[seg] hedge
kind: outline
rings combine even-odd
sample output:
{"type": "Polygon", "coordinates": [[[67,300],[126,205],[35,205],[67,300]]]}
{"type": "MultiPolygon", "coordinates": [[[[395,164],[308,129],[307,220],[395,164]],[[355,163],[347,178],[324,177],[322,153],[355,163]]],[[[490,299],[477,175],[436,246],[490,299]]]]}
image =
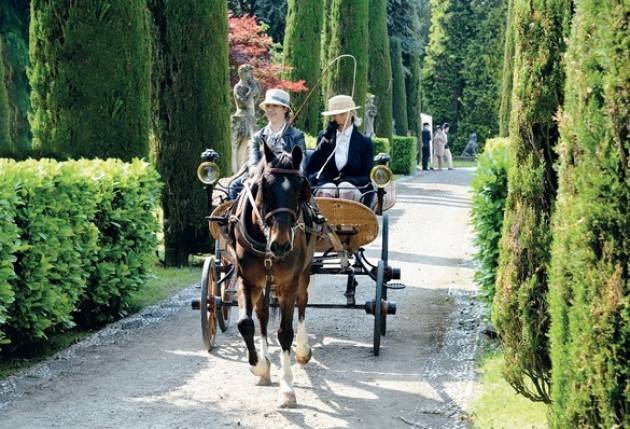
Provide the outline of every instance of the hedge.
{"type": "Polygon", "coordinates": [[[155,210],[158,204],[160,187],[157,172],[146,163],[136,160],[128,164],[117,160],[57,162],[43,159],[18,162],[0,160],[0,186],[11,198],[1,198],[0,215],[0,328],[15,347],[45,338],[49,334],[73,327],[78,320],[88,326],[108,321],[124,313],[130,292],[138,289],[146,273],[146,265],[155,248],[157,225],[155,210]]]}
{"type": "Polygon", "coordinates": [[[389,139],[382,137],[372,137],[373,147],[373,153],[376,155],[380,153],[384,153],[391,154],[391,151],[389,139]]]}
{"type": "Polygon", "coordinates": [[[400,136],[394,136],[391,147],[391,167],[394,174],[398,174],[409,175],[415,170],[416,164],[417,138],[413,136],[404,137],[400,136]]]}
{"type": "Polygon", "coordinates": [[[480,286],[485,295],[487,302],[492,303],[495,289],[496,274],[499,256],[499,240],[501,236],[505,204],[508,188],[507,172],[509,167],[509,138],[494,138],[486,141],[484,151],[477,159],[477,169],[472,183],[473,193],[472,216],[475,233],[475,242],[479,251],[473,256],[478,264],[475,273],[475,280],[480,286]]]}

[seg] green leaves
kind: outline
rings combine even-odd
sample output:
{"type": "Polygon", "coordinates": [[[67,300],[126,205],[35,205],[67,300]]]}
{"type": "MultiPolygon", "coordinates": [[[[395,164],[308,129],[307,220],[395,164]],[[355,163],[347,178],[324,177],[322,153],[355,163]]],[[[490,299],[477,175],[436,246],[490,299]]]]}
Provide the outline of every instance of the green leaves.
{"type": "Polygon", "coordinates": [[[411,174],[416,165],[417,142],[417,138],[412,136],[406,137],[398,136],[394,136],[391,146],[391,164],[392,172],[396,174],[402,174],[406,175],[411,174]]]}

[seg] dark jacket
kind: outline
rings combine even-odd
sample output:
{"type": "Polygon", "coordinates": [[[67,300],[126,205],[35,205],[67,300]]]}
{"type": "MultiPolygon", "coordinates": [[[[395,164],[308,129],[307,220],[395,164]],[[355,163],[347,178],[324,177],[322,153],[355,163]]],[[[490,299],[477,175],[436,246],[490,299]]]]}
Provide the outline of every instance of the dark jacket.
{"type": "MultiPolygon", "coordinates": [[[[306,153],[306,149],[304,133],[301,131],[291,126],[287,126],[282,137],[282,143],[283,151],[290,153],[295,145],[300,146],[303,152],[303,159],[300,170],[304,172],[306,153]]],[[[249,155],[248,166],[251,167],[257,164],[262,157],[262,144],[266,141],[265,128],[263,128],[255,133],[249,143],[249,155]]]]}
{"type": "Polygon", "coordinates": [[[429,147],[431,139],[431,133],[428,129],[424,128],[423,130],[422,128],[421,138],[422,136],[422,145],[428,147],[429,147]]]}
{"type": "Polygon", "coordinates": [[[306,173],[312,186],[317,186],[331,182],[341,174],[343,179],[358,187],[364,186],[370,183],[369,175],[373,165],[373,145],[371,139],[362,135],[355,126],[351,135],[348,153],[348,160],[346,165],[342,168],[341,172],[337,169],[334,154],[330,159],[323,170],[319,180],[315,177],[331,154],[334,149],[336,137],[330,143],[323,143],[322,138],[323,132],[319,133],[318,140],[320,143],[317,148],[310,157],[306,169],[306,173]]]}

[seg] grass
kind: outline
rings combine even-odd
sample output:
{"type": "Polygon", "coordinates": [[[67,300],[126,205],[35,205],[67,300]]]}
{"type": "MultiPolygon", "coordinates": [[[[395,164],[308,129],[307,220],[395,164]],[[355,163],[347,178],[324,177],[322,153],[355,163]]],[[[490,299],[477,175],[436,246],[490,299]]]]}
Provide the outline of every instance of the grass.
{"type": "MultiPolygon", "coordinates": [[[[136,313],[148,306],[162,301],[200,280],[201,272],[201,264],[199,258],[193,258],[191,266],[180,268],[163,268],[157,265],[143,288],[132,296],[130,304],[132,313],[136,313]]],[[[8,356],[0,356],[0,381],[22,370],[33,366],[60,351],[78,342],[93,333],[95,331],[86,331],[72,330],[61,334],[52,335],[40,344],[29,347],[28,354],[20,357],[8,356]]]]}
{"type": "Polygon", "coordinates": [[[473,401],[471,417],[474,429],[544,429],[548,427],[546,421],[546,405],[542,403],[535,403],[517,394],[503,378],[501,373],[504,365],[503,355],[500,351],[494,350],[489,352],[482,360],[479,370],[481,377],[482,393],[473,401]]]}
{"type": "Polygon", "coordinates": [[[454,159],[453,162],[453,167],[456,168],[473,168],[477,166],[477,164],[476,160],[462,160],[454,159]]]}

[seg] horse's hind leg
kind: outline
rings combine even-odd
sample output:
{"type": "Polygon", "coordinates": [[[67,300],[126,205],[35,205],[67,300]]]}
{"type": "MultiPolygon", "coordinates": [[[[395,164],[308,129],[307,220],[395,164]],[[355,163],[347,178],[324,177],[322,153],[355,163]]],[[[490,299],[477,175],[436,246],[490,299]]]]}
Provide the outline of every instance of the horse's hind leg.
{"type": "Polygon", "coordinates": [[[278,331],[278,337],[282,350],[282,379],[280,384],[281,394],[281,399],[280,406],[285,408],[290,407],[295,407],[297,403],[293,387],[293,376],[291,366],[290,352],[294,336],[294,333],[292,325],[295,300],[295,293],[278,295],[281,317],[280,327],[278,331]]]}
{"type": "Polygon", "coordinates": [[[310,361],[312,354],[311,346],[308,343],[308,336],[305,327],[305,311],[308,300],[308,284],[311,276],[307,273],[306,275],[301,275],[300,278],[296,300],[298,308],[298,322],[297,335],[296,358],[297,363],[303,365],[310,361]]]}
{"type": "Polygon", "coordinates": [[[252,372],[260,377],[257,385],[262,386],[267,386],[271,384],[270,371],[270,362],[268,350],[268,338],[267,334],[268,314],[268,308],[265,307],[264,302],[264,297],[261,290],[258,290],[254,298],[256,314],[260,324],[261,341],[260,346],[260,360],[255,371],[253,368],[252,372]]]}
{"type": "Polygon", "coordinates": [[[246,283],[243,279],[239,279],[238,297],[239,307],[239,320],[237,324],[239,330],[246,344],[248,351],[248,358],[250,366],[250,371],[255,375],[260,375],[265,374],[264,367],[269,365],[268,361],[263,356],[262,363],[259,361],[254,344],[254,337],[255,329],[254,322],[252,318],[253,309],[252,294],[253,289],[252,285],[246,283]]]}

